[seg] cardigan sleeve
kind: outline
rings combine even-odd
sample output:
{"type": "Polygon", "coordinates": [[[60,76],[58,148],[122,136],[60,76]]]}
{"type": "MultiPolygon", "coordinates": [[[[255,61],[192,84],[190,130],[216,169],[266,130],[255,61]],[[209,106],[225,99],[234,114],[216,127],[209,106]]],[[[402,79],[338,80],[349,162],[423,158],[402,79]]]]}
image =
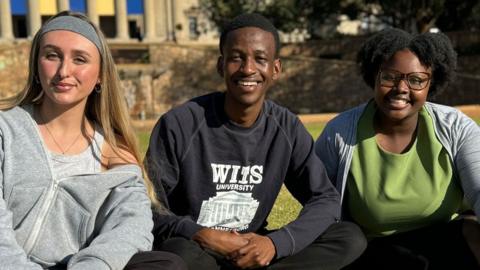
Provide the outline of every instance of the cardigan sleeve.
{"type": "Polygon", "coordinates": [[[465,196],[470,205],[471,205],[477,216],[480,216],[480,127],[471,119],[462,115],[463,117],[456,122],[460,128],[453,131],[452,136],[453,144],[457,151],[454,157],[455,166],[457,174],[460,179],[465,196]]]}

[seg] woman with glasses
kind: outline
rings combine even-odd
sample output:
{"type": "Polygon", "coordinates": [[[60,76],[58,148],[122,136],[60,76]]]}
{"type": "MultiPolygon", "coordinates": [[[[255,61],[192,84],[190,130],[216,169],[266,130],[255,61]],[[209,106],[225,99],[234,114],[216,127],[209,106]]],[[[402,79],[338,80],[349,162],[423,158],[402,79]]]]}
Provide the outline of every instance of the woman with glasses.
{"type": "Polygon", "coordinates": [[[325,164],[329,177],[341,194],[344,219],[351,220],[360,225],[369,240],[368,250],[348,269],[478,269],[480,227],[475,220],[456,217],[464,197],[476,214],[480,214],[480,129],[475,122],[456,109],[428,102],[428,98],[445,88],[453,79],[456,66],[456,54],[449,40],[444,34],[427,33],[413,36],[399,29],[388,29],[377,34],[366,41],[358,54],[357,60],[364,80],[373,90],[373,98],[368,102],[339,115],[328,124],[316,143],[316,151],[325,164]]]}

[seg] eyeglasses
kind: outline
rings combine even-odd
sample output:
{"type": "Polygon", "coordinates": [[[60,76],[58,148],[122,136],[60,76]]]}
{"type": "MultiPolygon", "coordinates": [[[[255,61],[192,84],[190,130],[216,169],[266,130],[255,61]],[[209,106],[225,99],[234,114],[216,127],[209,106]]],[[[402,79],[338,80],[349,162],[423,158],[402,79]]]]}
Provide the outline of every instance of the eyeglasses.
{"type": "Polygon", "coordinates": [[[392,87],[398,84],[402,80],[406,80],[407,84],[411,90],[420,91],[427,87],[430,80],[431,74],[424,72],[417,72],[407,73],[407,74],[392,70],[380,70],[379,77],[380,85],[386,87],[392,87]]]}

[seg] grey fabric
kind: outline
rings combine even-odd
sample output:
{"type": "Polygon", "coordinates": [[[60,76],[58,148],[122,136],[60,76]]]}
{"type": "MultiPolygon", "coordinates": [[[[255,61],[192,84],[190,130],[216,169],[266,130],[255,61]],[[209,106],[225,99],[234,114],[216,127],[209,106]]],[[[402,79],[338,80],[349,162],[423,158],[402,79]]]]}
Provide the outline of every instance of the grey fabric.
{"type": "Polygon", "coordinates": [[[57,178],[61,178],[79,174],[88,173],[97,173],[101,172],[101,149],[104,139],[102,132],[97,125],[95,127],[94,135],[89,146],[82,152],[78,154],[74,155],[67,155],[48,151],[49,159],[51,160],[53,169],[53,173],[57,178]]]}
{"type": "Polygon", "coordinates": [[[52,177],[52,166],[35,122],[27,111],[20,107],[16,107],[10,110],[0,112],[0,244],[0,269],[40,269],[54,266],[67,265],[69,269],[122,269],[136,252],[151,250],[153,238],[151,231],[153,224],[149,201],[143,182],[140,168],[135,165],[119,166],[105,172],[76,175],[60,178],[52,177]]]}
{"type": "MultiPolygon", "coordinates": [[[[480,216],[480,128],[474,121],[455,108],[428,102],[424,106],[428,113],[432,117],[436,136],[448,153],[451,159],[454,170],[455,178],[460,180],[465,196],[477,215],[480,216]]],[[[315,149],[317,154],[323,161],[330,179],[341,194],[342,202],[343,200],[345,187],[351,163],[353,150],[356,144],[356,139],[357,123],[365,108],[366,104],[363,104],[339,115],[327,124],[324,130],[316,142],[315,149]]]]}
{"type": "Polygon", "coordinates": [[[83,36],[95,44],[101,55],[103,55],[103,50],[101,44],[100,39],[95,30],[94,27],[87,22],[79,18],[72,16],[59,16],[47,22],[40,30],[40,36],[48,32],[58,30],[64,30],[73,32],[79,34],[83,36]]]}

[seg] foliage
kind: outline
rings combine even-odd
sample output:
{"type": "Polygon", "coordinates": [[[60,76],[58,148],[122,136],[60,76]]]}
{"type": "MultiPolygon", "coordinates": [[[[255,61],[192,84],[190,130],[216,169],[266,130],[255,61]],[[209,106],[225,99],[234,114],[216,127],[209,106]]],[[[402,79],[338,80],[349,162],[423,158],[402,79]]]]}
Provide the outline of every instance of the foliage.
{"type": "Polygon", "coordinates": [[[415,1],[407,0],[355,0],[347,1],[343,0],[340,13],[346,14],[352,19],[358,19],[372,17],[376,18],[382,23],[393,27],[400,28],[412,33],[423,33],[428,31],[433,27],[438,26],[442,31],[479,29],[480,21],[480,0],[474,0],[459,1],[455,0],[419,0],[415,1]]]}
{"type": "Polygon", "coordinates": [[[270,19],[275,26],[279,29],[283,31],[288,32],[292,31],[296,29],[302,29],[306,27],[305,15],[308,10],[308,1],[296,0],[277,0],[270,3],[262,14],[266,17],[270,19]]]}
{"type": "Polygon", "coordinates": [[[222,0],[199,0],[200,7],[207,15],[217,26],[221,31],[226,23],[234,17],[243,13],[249,12],[249,13],[253,12],[262,13],[265,11],[267,5],[265,0],[234,0],[230,1],[222,0]]]}
{"type": "Polygon", "coordinates": [[[381,7],[376,15],[382,22],[394,27],[400,28],[413,33],[418,32],[422,33],[427,31],[434,26],[436,20],[440,15],[443,12],[445,0],[419,0],[415,1],[405,0],[366,0],[365,3],[370,7],[381,7]]]}
{"type": "Polygon", "coordinates": [[[221,0],[200,0],[200,7],[207,15],[221,30],[226,22],[237,15],[247,12],[257,12],[269,18],[277,28],[285,32],[289,32],[295,29],[307,29],[311,36],[315,38],[315,30],[328,24],[334,29],[339,22],[338,18],[340,14],[346,15],[351,19],[360,19],[372,27],[371,32],[386,25],[400,28],[412,33],[423,33],[437,25],[444,31],[478,29],[480,24],[480,0],[459,1],[455,0],[368,0],[277,0],[273,1],[263,0],[235,0],[231,1],[221,0]]]}
{"type": "Polygon", "coordinates": [[[466,0],[462,1],[452,0],[445,0],[445,6],[444,11],[437,20],[437,26],[443,31],[471,30],[480,30],[480,0],[466,0]]]}
{"type": "Polygon", "coordinates": [[[278,0],[274,1],[260,0],[235,0],[231,1],[221,0],[200,0],[200,7],[217,26],[221,31],[226,23],[235,16],[248,12],[253,12],[261,14],[270,19],[277,28],[282,31],[289,32],[295,29],[306,29],[307,19],[314,20],[323,20],[327,14],[334,11],[332,4],[338,2],[333,0],[320,1],[314,0],[278,0]],[[325,2],[329,4],[321,4],[325,2]]]}

